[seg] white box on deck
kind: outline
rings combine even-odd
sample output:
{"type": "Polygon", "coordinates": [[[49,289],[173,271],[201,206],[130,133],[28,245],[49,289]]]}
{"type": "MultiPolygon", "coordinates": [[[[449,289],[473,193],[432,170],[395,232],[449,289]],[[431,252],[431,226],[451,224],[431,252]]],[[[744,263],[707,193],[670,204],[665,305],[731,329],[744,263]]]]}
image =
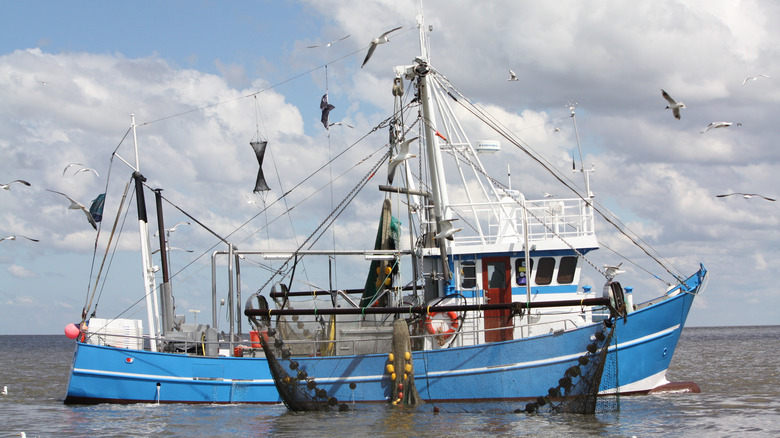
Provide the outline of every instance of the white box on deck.
{"type": "Polygon", "coordinates": [[[143,324],[142,320],[130,319],[114,319],[90,318],[87,330],[90,336],[88,342],[91,344],[112,346],[112,347],[143,350],[143,324]]]}

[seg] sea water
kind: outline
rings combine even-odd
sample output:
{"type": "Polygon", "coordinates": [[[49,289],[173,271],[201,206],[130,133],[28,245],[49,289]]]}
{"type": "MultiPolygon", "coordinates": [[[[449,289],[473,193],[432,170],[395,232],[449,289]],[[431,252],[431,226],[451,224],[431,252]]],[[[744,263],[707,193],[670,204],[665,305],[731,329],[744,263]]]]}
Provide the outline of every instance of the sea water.
{"type": "Polygon", "coordinates": [[[780,436],[780,362],[777,350],[780,343],[780,326],[685,328],[668,373],[669,381],[695,381],[702,390],[699,394],[686,393],[619,397],[619,411],[590,415],[513,413],[524,406],[521,402],[471,406],[441,406],[437,414],[431,405],[422,405],[415,409],[380,405],[344,412],[292,413],[281,405],[213,405],[155,404],[72,406],[63,404],[74,343],[64,336],[0,336],[0,387],[8,386],[8,395],[0,396],[0,436],[14,436],[23,431],[30,437],[150,437],[283,436],[298,437],[321,436],[388,436],[401,437],[492,436],[577,437],[587,436],[642,437],[707,437],[780,436]]]}

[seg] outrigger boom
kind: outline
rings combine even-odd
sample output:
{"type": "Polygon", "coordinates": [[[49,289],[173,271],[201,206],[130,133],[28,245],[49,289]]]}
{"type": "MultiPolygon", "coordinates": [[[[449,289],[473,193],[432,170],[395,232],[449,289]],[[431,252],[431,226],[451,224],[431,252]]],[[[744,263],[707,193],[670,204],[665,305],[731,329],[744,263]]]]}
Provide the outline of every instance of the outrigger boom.
{"type": "Polygon", "coordinates": [[[589,298],[591,299],[530,302],[519,302],[475,304],[467,305],[402,306],[398,307],[372,307],[338,308],[296,309],[245,309],[245,316],[307,315],[350,315],[373,314],[429,314],[454,311],[470,311],[503,310],[508,309],[520,314],[524,309],[535,308],[565,307],[584,306],[610,306],[610,298],[589,298]]]}

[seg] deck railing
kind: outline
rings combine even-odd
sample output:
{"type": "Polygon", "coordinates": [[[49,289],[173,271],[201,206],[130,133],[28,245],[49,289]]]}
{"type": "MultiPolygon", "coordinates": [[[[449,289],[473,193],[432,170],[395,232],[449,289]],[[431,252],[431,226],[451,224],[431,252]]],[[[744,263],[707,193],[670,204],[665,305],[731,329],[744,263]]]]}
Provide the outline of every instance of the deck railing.
{"type": "MultiPolygon", "coordinates": [[[[457,228],[463,229],[457,235],[459,245],[476,245],[495,244],[510,241],[524,242],[523,209],[519,200],[508,198],[501,202],[458,204],[450,204],[445,212],[445,217],[456,219],[457,228]]],[[[552,239],[558,236],[562,238],[589,236],[594,234],[594,220],[593,211],[586,202],[579,198],[569,199],[550,199],[524,201],[527,212],[529,243],[552,239]]]]}

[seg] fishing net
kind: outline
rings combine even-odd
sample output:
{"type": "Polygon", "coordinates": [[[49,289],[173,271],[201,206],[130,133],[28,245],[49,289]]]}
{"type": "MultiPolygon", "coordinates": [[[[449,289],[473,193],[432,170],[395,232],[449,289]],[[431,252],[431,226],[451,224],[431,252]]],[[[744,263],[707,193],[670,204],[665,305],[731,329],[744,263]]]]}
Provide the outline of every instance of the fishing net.
{"type": "Polygon", "coordinates": [[[308,376],[305,370],[299,369],[299,364],[291,356],[290,350],[286,348],[282,339],[278,336],[278,332],[273,329],[268,329],[269,340],[267,342],[264,337],[260,337],[260,342],[266,357],[276,387],[284,404],[292,411],[318,411],[336,409],[343,411],[349,409],[346,403],[339,404],[339,402],[335,397],[330,397],[326,390],[317,387],[317,383],[314,378],[308,376]],[[281,351],[281,358],[277,358],[273,349],[281,351]],[[274,348],[269,345],[273,337],[274,348]]]}
{"type": "Polygon", "coordinates": [[[598,412],[614,411],[618,409],[618,393],[616,389],[611,394],[598,396],[602,387],[611,388],[617,388],[617,354],[609,354],[609,346],[613,343],[615,328],[612,320],[606,320],[603,326],[591,338],[592,342],[586,346],[586,353],[578,358],[575,364],[567,368],[555,387],[551,387],[546,395],[539,396],[535,401],[527,404],[524,410],[516,410],[516,412],[524,411],[528,413],[542,412],[561,413],[594,414],[598,412]]]}
{"type": "MultiPolygon", "coordinates": [[[[260,342],[266,357],[276,387],[284,404],[292,411],[320,411],[334,409],[344,411],[349,409],[347,403],[340,403],[338,399],[328,394],[327,390],[318,386],[316,379],[305,371],[296,360],[288,345],[282,340],[279,329],[268,329],[268,340],[260,336],[260,342]]],[[[423,403],[415,387],[408,321],[402,319],[394,320],[393,329],[392,349],[388,356],[386,371],[391,382],[391,400],[393,405],[413,405],[423,403]]],[[[353,391],[357,384],[350,382],[349,386],[353,391]]]]}
{"type": "MultiPolygon", "coordinates": [[[[394,261],[378,260],[373,260],[371,264],[360,303],[361,306],[366,306],[373,302],[382,291],[391,285],[392,277],[399,270],[394,261]]],[[[391,250],[400,248],[400,221],[391,215],[391,204],[389,199],[384,201],[380,218],[374,249],[379,250],[391,250]]],[[[387,300],[386,295],[379,298],[378,305],[382,306],[387,305],[387,300]]]]}

